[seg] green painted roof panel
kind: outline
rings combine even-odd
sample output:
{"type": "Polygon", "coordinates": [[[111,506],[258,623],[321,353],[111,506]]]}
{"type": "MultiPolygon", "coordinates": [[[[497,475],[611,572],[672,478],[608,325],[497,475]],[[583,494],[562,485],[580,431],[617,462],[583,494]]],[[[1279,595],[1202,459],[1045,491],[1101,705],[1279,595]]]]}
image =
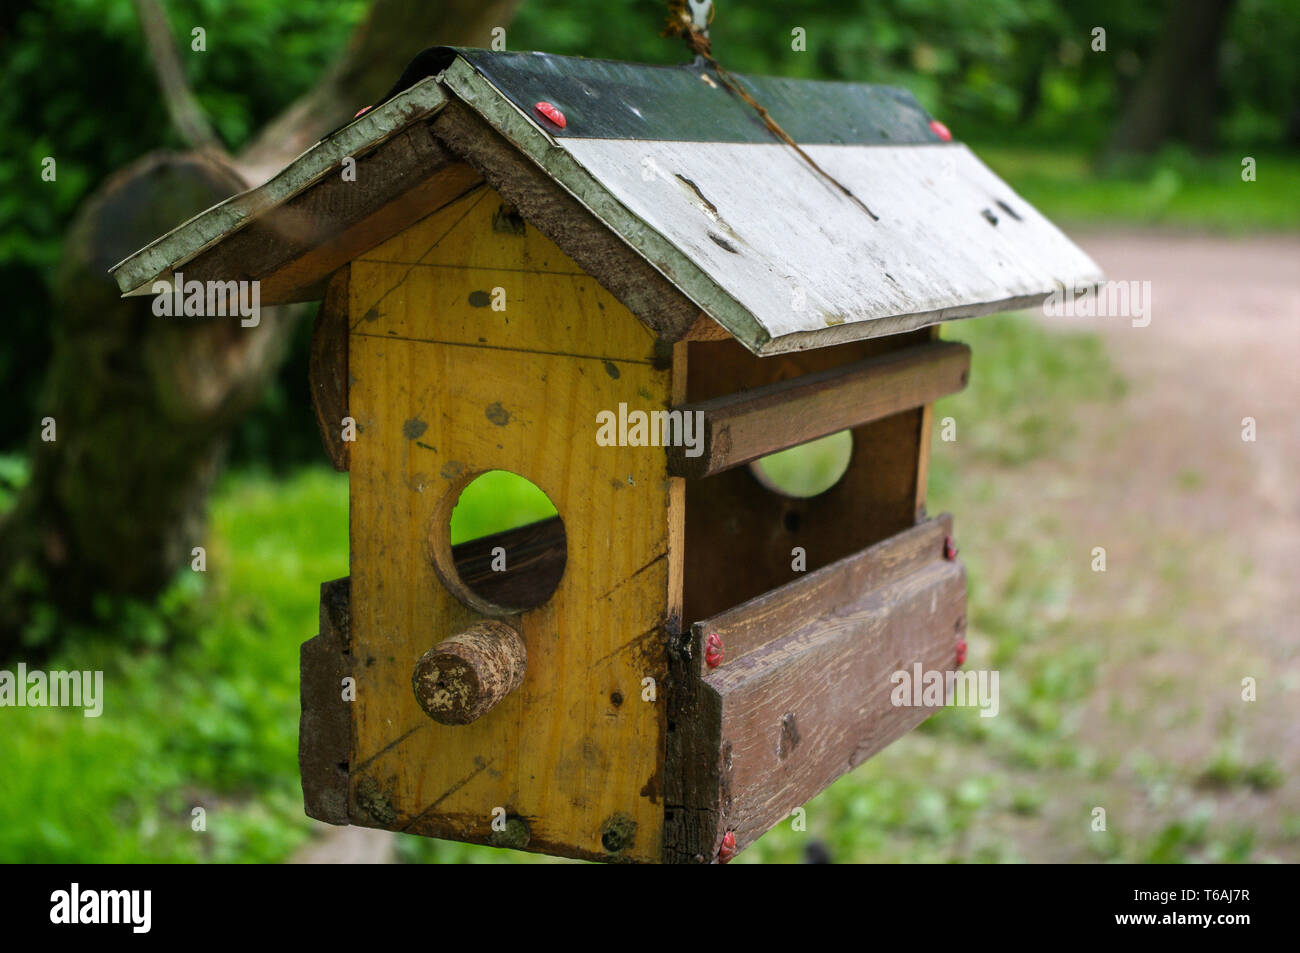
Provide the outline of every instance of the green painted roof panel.
{"type": "MultiPolygon", "coordinates": [[[[774,138],[750,105],[718,83],[712,68],[689,65],[659,66],[531,52],[505,52],[443,47],[428,49],[415,58],[385,98],[392,97],[423,77],[440,74],[457,56],[466,61],[523,112],[535,118],[534,107],[543,100],[559,108],[567,120],[564,129],[546,122],[543,129],[554,138],[583,138],[770,143],[774,138]]],[[[801,144],[892,145],[940,143],[940,138],[930,127],[931,117],[907,90],[886,86],[732,74],[794,139],[801,144]]]]}

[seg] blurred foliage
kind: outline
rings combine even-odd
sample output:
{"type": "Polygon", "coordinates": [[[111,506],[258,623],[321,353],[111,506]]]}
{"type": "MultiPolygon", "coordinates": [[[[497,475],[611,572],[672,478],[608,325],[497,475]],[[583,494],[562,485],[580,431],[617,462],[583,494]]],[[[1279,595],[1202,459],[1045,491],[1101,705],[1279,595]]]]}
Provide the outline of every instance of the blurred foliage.
{"type": "Polygon", "coordinates": [[[1180,144],[1169,145],[1153,157],[1131,158],[1115,164],[1104,177],[1092,177],[1086,155],[1066,147],[1053,148],[992,144],[978,148],[980,158],[1029,202],[1049,217],[1076,226],[1163,226],[1204,229],[1230,234],[1254,233],[1263,230],[1295,230],[1300,228],[1300,156],[1277,153],[1256,155],[1256,182],[1242,182],[1242,155],[1196,156],[1180,144]]]}
{"type": "MultiPolygon", "coordinates": [[[[735,71],[905,86],[966,141],[1056,141],[1090,148],[1101,144],[1137,75],[1158,41],[1171,0],[1144,4],[1118,0],[787,0],[777,6],[741,0],[717,0],[711,36],[718,60],[735,71]],[[1092,30],[1105,28],[1107,52],[1092,52],[1092,30]],[[792,50],[792,30],[806,30],[806,53],[792,50]]],[[[1292,53],[1300,39],[1300,0],[1239,0],[1223,40],[1223,107],[1219,130],[1227,147],[1254,148],[1295,145],[1300,65],[1292,53]]],[[[658,0],[633,0],[617,7],[601,0],[570,0],[562,4],[528,0],[508,34],[510,48],[658,63],[682,62],[685,54],[679,43],[658,37],[666,6],[658,0]]]]}
{"type": "MultiPolygon", "coordinates": [[[[0,279],[10,291],[5,343],[0,348],[0,377],[17,408],[0,418],[0,448],[20,447],[32,431],[32,415],[39,419],[38,390],[52,348],[48,324],[54,309],[54,273],[65,231],[79,204],[112,173],[155,148],[185,148],[169,125],[142,40],[133,4],[127,0],[11,0],[0,15],[0,60],[4,67],[5,93],[0,98],[0,183],[0,279]],[[42,160],[53,156],[58,177],[52,183],[41,179],[42,160]]],[[[165,5],[189,81],[226,147],[236,151],[256,130],[308,89],[336,56],[368,5],[362,0],[316,5],[285,4],[267,0],[170,0],[165,5]],[[204,28],[206,52],[191,52],[191,29],[204,28]]]]}
{"type": "MultiPolygon", "coordinates": [[[[1261,158],[1261,187],[1241,202],[1240,191],[1217,188],[1244,151],[1257,155],[1295,146],[1300,78],[1300,0],[1238,0],[1224,39],[1219,133],[1230,158],[1208,164],[1176,151],[1104,179],[1095,179],[1086,157],[1100,145],[1158,38],[1170,0],[1147,4],[1100,0],[789,0],[781,4],[720,0],[712,34],[720,61],[738,71],[895,84],[906,87],[967,142],[1004,149],[1003,170],[1018,188],[1016,157],[1006,147],[1034,144],[1037,164],[1024,194],[1051,215],[1109,221],[1248,227],[1296,227],[1296,204],[1270,202],[1300,176],[1297,163],[1261,158]],[[1107,53],[1091,52],[1091,30],[1107,29],[1107,53]],[[793,29],[806,30],[806,53],[792,50],[793,29]],[[1270,164],[1285,176],[1269,185],[1270,164]]],[[[0,277],[12,291],[0,375],[16,407],[0,421],[0,449],[20,448],[40,416],[38,387],[50,354],[53,272],[64,232],[79,203],[112,172],[155,147],[181,147],[160,103],[131,2],[123,0],[19,0],[0,11],[0,56],[7,81],[0,102],[0,182],[0,277]],[[59,162],[56,182],[40,180],[41,160],[50,155],[59,162]]],[[[169,0],[166,6],[189,80],[227,147],[237,150],[254,131],[310,86],[337,54],[368,7],[364,0],[318,5],[283,4],[272,0],[169,0]],[[206,52],[191,52],[191,29],[206,29],[206,52]]],[[[683,62],[687,55],[679,42],[659,37],[667,5],[659,0],[527,0],[507,35],[509,48],[662,63],[683,62]]],[[[234,458],[290,467],[319,453],[306,396],[306,327],[302,328],[288,364],[234,442],[234,458]]]]}
{"type": "Polygon", "coordinates": [[[750,465],[753,472],[771,489],[790,497],[807,498],[819,495],[834,486],[847,470],[853,454],[854,443],[851,431],[842,431],[757,459],[750,465]]]}
{"type": "Polygon", "coordinates": [[[215,498],[207,574],[185,570],[153,606],[125,601],[100,607],[101,621],[68,641],[76,649],[48,660],[49,669],[104,671],[104,715],[87,719],[78,709],[12,709],[17,718],[0,737],[0,858],[7,862],[270,861],[283,859],[308,833],[297,772],[298,650],[317,614],[320,581],[347,575],[347,476],[317,469],[275,484],[263,472],[227,477],[215,498]],[[191,827],[193,807],[205,809],[207,830],[197,834],[191,827]]]}

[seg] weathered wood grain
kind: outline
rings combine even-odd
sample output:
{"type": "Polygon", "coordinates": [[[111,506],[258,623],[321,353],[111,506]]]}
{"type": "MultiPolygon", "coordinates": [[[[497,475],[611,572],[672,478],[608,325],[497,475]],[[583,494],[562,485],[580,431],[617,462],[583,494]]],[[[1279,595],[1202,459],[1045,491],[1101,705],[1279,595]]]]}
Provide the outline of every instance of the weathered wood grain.
{"type": "Polygon", "coordinates": [[[442,725],[467,725],[488,713],[523,682],[527,668],[526,646],[517,629],[498,619],[484,619],[441,641],[418,660],[412,675],[412,685],[417,701],[429,716],[442,725]]]}
{"type": "MultiPolygon", "coordinates": [[[[342,160],[383,151],[384,142],[434,114],[446,103],[447,95],[435,79],[429,78],[410,87],[389,101],[359,117],[303,153],[263,185],[227,199],[168,232],[111,269],[123,294],[148,294],[155,279],[170,280],[173,271],[187,269],[188,263],[201,253],[214,250],[238,232],[284,204],[310,190],[341,170],[342,160]]],[[[252,261],[247,268],[262,275],[271,269],[252,261]]],[[[272,303],[263,295],[262,304],[272,303]]],[[[225,280],[233,275],[218,275],[225,280]]]]}
{"type": "Polygon", "coordinates": [[[964,387],[969,373],[970,351],[965,345],[949,342],[933,342],[865,359],[852,364],[677,408],[684,413],[701,413],[704,427],[703,452],[696,456],[687,455],[691,448],[676,446],[669,449],[669,465],[672,475],[700,479],[795,445],[920,407],[964,387]]]}
{"type": "Polygon", "coordinates": [[[544,520],[461,543],[450,547],[451,561],[460,583],[468,587],[489,603],[498,606],[528,608],[539,604],[553,592],[563,574],[567,558],[567,543],[562,519],[557,516],[544,520]],[[493,569],[497,548],[505,551],[505,570],[493,569]]]}
{"type": "Polygon", "coordinates": [[[944,559],[941,542],[950,525],[945,517],[909,530],[692,629],[691,655],[698,660],[709,633],[726,633],[738,646],[719,667],[685,685],[686,717],[676,716],[669,741],[674,792],[691,800],[670,803],[664,856],[679,861],[714,861],[725,832],[732,831],[740,850],[836,779],[934,713],[932,708],[893,705],[891,674],[920,663],[925,670],[954,670],[957,644],[965,628],[965,571],[960,562],[944,559]]]}
{"type": "MultiPolygon", "coordinates": [[[[857,204],[829,185],[793,150],[781,143],[681,142],[564,137],[555,141],[604,192],[604,198],[632,215],[606,215],[612,227],[666,273],[711,316],[756,353],[771,354],[908,331],[946,320],[1034,306],[1062,286],[1091,285],[1101,280],[1101,270],[1080,249],[961,144],[905,145],[808,145],[805,151],[828,173],[866,203],[879,218],[874,222],[857,204]]],[[[560,160],[544,151],[546,166],[571,189],[582,185],[560,160]]]]}
{"type": "Polygon", "coordinates": [[[320,629],[318,635],[304,642],[300,649],[300,694],[299,763],[306,814],[319,820],[336,825],[348,825],[348,782],[351,742],[350,702],[344,700],[343,679],[352,674],[350,624],[350,578],[345,578],[321,584],[320,629]]]}
{"type": "Polygon", "coordinates": [[[693,325],[701,309],[595,215],[538,166],[494,130],[480,115],[454,101],[442,110],[432,127],[436,136],[454,154],[473,167],[525,218],[665,341],[676,341],[693,325]]]}
{"type": "Polygon", "coordinates": [[[348,416],[347,401],[347,357],[348,335],[348,267],[344,266],[330,279],[325,296],[314,322],[309,352],[309,385],[313,409],[322,443],[334,469],[341,472],[347,471],[349,441],[343,440],[344,418],[348,416]]]}
{"type": "Polygon", "coordinates": [[[702,653],[695,653],[696,673],[701,677],[738,663],[747,655],[799,629],[832,607],[849,606],[866,591],[880,588],[893,580],[915,573],[943,556],[945,536],[952,535],[952,516],[945,514],[904,531],[857,554],[796,578],[793,582],[705,620],[693,623],[694,642],[701,643],[713,634],[720,638],[725,648],[724,660],[714,669],[708,667],[702,653]]]}
{"type": "Polygon", "coordinates": [[[598,446],[596,413],[624,403],[666,409],[671,401],[671,369],[656,366],[654,336],[536,229],[493,229],[505,200],[486,187],[441,210],[351,264],[350,409],[360,428],[351,453],[351,541],[354,655],[358,670],[350,796],[354,823],[479,843],[502,843],[492,824],[494,807],[510,818],[510,844],[548,853],[600,860],[659,860],[663,825],[663,763],[666,705],[642,699],[648,677],[664,699],[669,481],[663,449],[598,446]],[[430,521],[477,473],[505,469],[529,478],[552,500],[563,522],[568,556],[558,587],[541,606],[504,618],[523,635],[528,671],[520,687],[471,725],[437,725],[422,711],[411,690],[412,667],[434,642],[490,615],[463,603],[442,584],[425,543],[430,521]]]}
{"type": "Polygon", "coordinates": [[[341,170],[266,212],[218,244],[200,253],[183,268],[186,280],[259,280],[262,305],[319,299],[329,274],[471,189],[481,181],[476,172],[453,157],[432,137],[428,123],[418,123],[391,137],[369,153],[355,156],[355,180],[345,179],[341,170]]]}

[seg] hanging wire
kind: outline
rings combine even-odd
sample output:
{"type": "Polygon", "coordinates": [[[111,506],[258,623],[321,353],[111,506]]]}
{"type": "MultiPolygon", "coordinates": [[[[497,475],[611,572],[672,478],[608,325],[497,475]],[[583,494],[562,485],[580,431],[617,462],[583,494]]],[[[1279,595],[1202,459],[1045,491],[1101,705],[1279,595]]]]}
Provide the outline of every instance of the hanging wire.
{"type": "Polygon", "coordinates": [[[875,222],[880,218],[848,188],[820,167],[750,94],[736,78],[713,57],[708,27],[714,17],[714,4],[707,1],[707,14],[698,16],[706,7],[706,3],[699,0],[686,0],[670,0],[667,24],[661,36],[682,38],[696,57],[711,66],[722,84],[754,109],[768,130],[796,151],[809,166],[862,209],[875,222]]]}

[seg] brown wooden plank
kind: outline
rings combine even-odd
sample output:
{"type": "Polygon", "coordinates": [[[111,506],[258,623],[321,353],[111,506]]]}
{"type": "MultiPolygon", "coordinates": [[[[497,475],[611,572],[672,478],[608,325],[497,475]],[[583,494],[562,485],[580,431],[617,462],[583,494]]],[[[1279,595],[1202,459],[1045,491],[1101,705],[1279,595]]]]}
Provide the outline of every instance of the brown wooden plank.
{"type": "Polygon", "coordinates": [[[964,386],[969,374],[970,348],[955,342],[933,342],[875,357],[841,367],[677,408],[685,413],[702,412],[704,424],[704,453],[690,458],[684,445],[669,448],[670,473],[698,480],[789,447],[925,405],[964,386]]]}
{"type": "MultiPolygon", "coordinates": [[[[919,441],[916,475],[916,491],[915,495],[916,523],[926,520],[926,504],[932,436],[933,413],[934,403],[927,403],[922,409],[920,422],[919,441]]],[[[940,326],[934,325],[924,331],[931,340],[936,341],[940,339],[940,326]]]]}
{"type": "Polygon", "coordinates": [[[916,494],[916,519],[918,523],[926,518],[926,503],[931,443],[932,439],[933,404],[926,404],[922,409],[919,427],[919,451],[917,463],[916,494]]]}
{"type": "Polygon", "coordinates": [[[355,181],[343,179],[340,169],[195,257],[181,268],[186,280],[259,280],[261,306],[320,299],[329,276],[345,264],[455,199],[481,181],[476,171],[460,162],[432,137],[428,123],[419,123],[385,141],[368,154],[356,157],[355,181]]]}
{"type": "Polygon", "coordinates": [[[299,761],[306,815],[338,826],[348,824],[348,786],[351,740],[350,704],[343,699],[343,679],[351,674],[350,637],[350,578],[344,578],[321,584],[320,633],[302,644],[300,651],[300,704],[299,761]]]}
{"type": "Polygon", "coordinates": [[[347,361],[349,292],[349,268],[345,266],[332,277],[313,326],[309,358],[309,384],[313,408],[323,445],[334,469],[343,472],[347,471],[350,442],[343,439],[344,418],[348,416],[347,401],[347,361]]]}
{"type": "Polygon", "coordinates": [[[563,520],[558,516],[461,543],[451,547],[452,558],[460,580],[489,602],[501,606],[530,606],[538,604],[553,590],[564,570],[567,550],[563,520]],[[494,550],[498,547],[504,548],[506,556],[504,570],[493,570],[494,550]]]}
{"type": "Polygon", "coordinates": [[[701,313],[681,340],[690,341],[711,341],[728,340],[733,337],[729,332],[708,315],[701,313]]]}
{"type": "Polygon", "coordinates": [[[952,534],[952,517],[944,514],[876,544],[856,554],[804,575],[788,584],[693,625],[695,641],[702,643],[710,635],[719,636],[725,649],[722,663],[715,669],[709,669],[701,653],[695,653],[696,672],[702,677],[737,663],[745,656],[796,630],[831,606],[848,605],[863,592],[886,585],[892,580],[919,570],[943,554],[944,537],[952,534]]]}
{"type": "Polygon", "coordinates": [[[675,711],[669,746],[673,799],[666,831],[665,859],[682,862],[715,860],[725,832],[732,831],[740,850],[838,778],[923,721],[934,708],[893,705],[891,674],[920,662],[924,670],[956,670],[956,645],[965,632],[965,569],[959,561],[944,559],[940,542],[950,525],[946,518],[916,527],[693,629],[691,656],[702,656],[703,639],[710,631],[724,631],[749,649],[683,687],[684,710],[675,711]]]}
{"type": "Polygon", "coordinates": [[[721,708],[719,696],[694,672],[688,639],[684,646],[678,642],[670,653],[669,668],[672,684],[667,699],[667,723],[664,796],[664,833],[661,856],[664,863],[708,863],[714,859],[723,832],[719,828],[718,798],[722,767],[719,743],[721,736],[721,708]]]}

